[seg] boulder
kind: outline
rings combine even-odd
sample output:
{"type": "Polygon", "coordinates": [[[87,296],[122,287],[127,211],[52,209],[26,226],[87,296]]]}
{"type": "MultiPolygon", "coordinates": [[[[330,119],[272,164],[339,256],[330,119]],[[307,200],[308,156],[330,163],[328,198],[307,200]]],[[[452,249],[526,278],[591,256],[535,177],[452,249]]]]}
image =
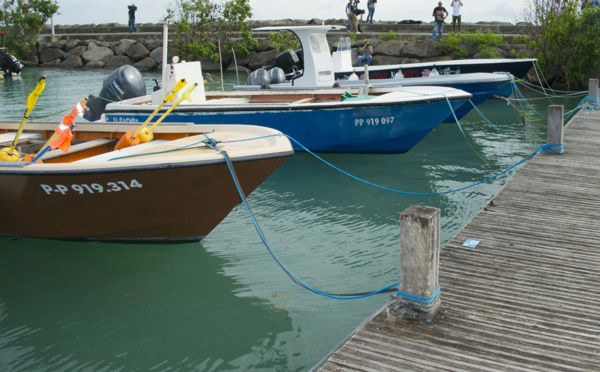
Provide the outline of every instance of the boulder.
{"type": "Polygon", "coordinates": [[[395,57],[383,55],[373,55],[372,65],[386,65],[399,64],[403,63],[404,58],[400,57],[395,57]]]}
{"type": "Polygon", "coordinates": [[[87,44],[77,39],[73,39],[66,42],[63,48],[64,51],[68,53],[69,52],[75,48],[79,46],[83,46],[84,45],[87,49],[87,44]]]}
{"type": "Polygon", "coordinates": [[[404,47],[402,53],[402,57],[415,58],[420,59],[432,57],[440,55],[438,51],[435,48],[435,43],[424,42],[426,43],[407,43],[404,47]]]}
{"type": "Polygon", "coordinates": [[[140,71],[153,71],[157,69],[158,63],[155,62],[152,58],[148,57],[134,64],[133,67],[137,68],[140,71]]]}
{"type": "Polygon", "coordinates": [[[65,54],[66,54],[63,50],[54,48],[48,48],[43,51],[40,55],[40,62],[43,64],[53,60],[58,59],[61,61],[63,60],[65,54]]]}
{"type": "Polygon", "coordinates": [[[255,49],[258,52],[263,52],[275,49],[270,39],[268,38],[260,38],[256,40],[259,42],[259,47],[255,49]]]}
{"type": "Polygon", "coordinates": [[[162,44],[162,40],[158,39],[154,39],[152,40],[148,40],[144,45],[148,50],[152,51],[155,49],[163,46],[162,44]]]}
{"type": "Polygon", "coordinates": [[[82,54],[82,57],[86,64],[92,61],[99,61],[103,62],[103,65],[115,56],[111,48],[98,46],[94,43],[89,43],[87,51],[82,54]]]}
{"type": "Polygon", "coordinates": [[[83,68],[90,69],[97,69],[102,68],[105,66],[105,62],[97,60],[92,61],[88,62],[83,66],[83,68]]]}
{"type": "Polygon", "coordinates": [[[128,48],[124,55],[126,55],[130,57],[135,61],[140,61],[150,56],[150,51],[140,43],[136,43],[129,48],[128,48]]]}
{"type": "Polygon", "coordinates": [[[47,67],[51,66],[55,66],[59,65],[62,61],[62,58],[56,58],[58,59],[51,60],[41,64],[42,66],[47,67]]]}
{"type": "Polygon", "coordinates": [[[134,60],[127,56],[122,55],[120,56],[115,56],[108,61],[104,66],[104,68],[111,69],[115,69],[121,66],[126,65],[132,65],[136,62],[134,60]]]}
{"type": "Polygon", "coordinates": [[[252,70],[266,66],[270,66],[274,61],[278,53],[276,49],[271,50],[257,53],[252,56],[248,64],[248,68],[252,70]]]}
{"type": "Polygon", "coordinates": [[[76,47],[72,49],[64,55],[64,58],[67,59],[72,56],[82,56],[82,54],[86,52],[87,48],[86,46],[76,46],[76,47]]]}
{"type": "Polygon", "coordinates": [[[79,68],[83,67],[83,62],[80,56],[75,55],[71,55],[62,62],[58,67],[63,68],[79,68]]]}
{"type": "Polygon", "coordinates": [[[162,46],[154,49],[150,52],[149,58],[153,59],[157,64],[163,63],[162,62],[162,58],[163,50],[162,46]]]}
{"type": "Polygon", "coordinates": [[[111,48],[116,56],[120,56],[125,54],[129,48],[130,48],[138,42],[136,40],[128,39],[124,39],[119,42],[114,44],[111,48]]]}
{"type": "Polygon", "coordinates": [[[398,40],[387,40],[374,45],[374,56],[377,55],[399,57],[403,55],[403,51],[405,47],[405,42],[398,40]]]}

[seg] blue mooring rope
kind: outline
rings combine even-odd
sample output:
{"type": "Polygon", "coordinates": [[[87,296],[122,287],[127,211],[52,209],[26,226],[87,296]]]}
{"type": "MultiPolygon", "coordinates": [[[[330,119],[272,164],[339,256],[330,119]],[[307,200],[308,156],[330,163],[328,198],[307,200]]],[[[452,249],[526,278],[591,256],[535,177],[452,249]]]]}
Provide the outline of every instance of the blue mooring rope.
{"type": "Polygon", "coordinates": [[[430,304],[434,302],[440,293],[441,287],[439,284],[438,286],[434,292],[429,296],[428,297],[424,297],[416,295],[404,293],[399,290],[397,291],[397,295],[402,298],[421,303],[426,304],[430,304]]]}

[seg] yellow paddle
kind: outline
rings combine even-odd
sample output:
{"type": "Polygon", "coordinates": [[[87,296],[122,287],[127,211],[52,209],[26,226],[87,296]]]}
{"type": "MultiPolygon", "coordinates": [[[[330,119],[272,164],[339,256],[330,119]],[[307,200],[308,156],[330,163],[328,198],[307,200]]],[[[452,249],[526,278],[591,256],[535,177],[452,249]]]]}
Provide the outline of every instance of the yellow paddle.
{"type": "Polygon", "coordinates": [[[185,79],[181,79],[165,97],[162,102],[146,120],[140,128],[134,133],[128,131],[124,134],[115,147],[115,151],[126,147],[134,146],[140,143],[145,143],[150,141],[153,139],[152,135],[149,131],[144,129],[150,121],[159,111],[164,105],[168,101],[173,101],[175,94],[181,90],[187,83],[185,79]]]}
{"type": "Polygon", "coordinates": [[[119,141],[115,147],[115,151],[127,147],[134,146],[142,142],[145,143],[151,141],[153,138],[152,130],[179,104],[185,99],[191,102],[191,92],[196,88],[198,84],[196,83],[190,87],[182,94],[178,100],[174,102],[172,106],[148,129],[144,130],[144,135],[142,139],[141,134],[138,139],[134,138],[134,134],[128,131],[119,141]]]}
{"type": "Polygon", "coordinates": [[[175,86],[166,96],[163,101],[156,109],[147,119],[141,127],[137,130],[133,136],[134,138],[140,134],[150,121],[159,111],[164,105],[168,101],[173,101],[175,94],[181,90],[187,83],[185,79],[181,79],[181,80],[177,82],[175,86]]]}
{"type": "Polygon", "coordinates": [[[198,83],[194,83],[194,85],[190,86],[179,98],[154,124],[149,128],[148,132],[150,132],[151,133],[154,128],[179,104],[184,100],[184,99],[191,103],[192,99],[191,94],[193,90],[197,87],[198,83]]]}
{"type": "Polygon", "coordinates": [[[18,142],[20,136],[28,119],[30,114],[36,103],[39,96],[42,92],[45,86],[45,81],[46,77],[44,74],[38,81],[36,88],[32,91],[28,97],[27,102],[26,110],[24,116],[13,141],[10,148],[3,148],[0,152],[0,160],[9,161],[15,161],[19,159],[19,155],[15,148],[18,142]]]}

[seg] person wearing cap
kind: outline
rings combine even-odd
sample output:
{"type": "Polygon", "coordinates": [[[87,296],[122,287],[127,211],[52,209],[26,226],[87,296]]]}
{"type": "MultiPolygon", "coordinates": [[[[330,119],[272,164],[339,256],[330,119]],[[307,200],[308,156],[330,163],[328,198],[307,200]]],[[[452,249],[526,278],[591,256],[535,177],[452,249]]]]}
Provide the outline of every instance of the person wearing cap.
{"type": "Polygon", "coordinates": [[[360,56],[358,56],[358,66],[362,66],[362,62],[365,61],[366,65],[370,65],[372,60],[373,48],[370,44],[368,40],[366,40],[361,50],[363,54],[360,56]]]}
{"type": "Polygon", "coordinates": [[[129,32],[132,33],[134,29],[136,31],[137,31],[137,27],[135,25],[135,13],[137,9],[137,7],[133,4],[129,6],[128,5],[129,21],[129,32]]]}

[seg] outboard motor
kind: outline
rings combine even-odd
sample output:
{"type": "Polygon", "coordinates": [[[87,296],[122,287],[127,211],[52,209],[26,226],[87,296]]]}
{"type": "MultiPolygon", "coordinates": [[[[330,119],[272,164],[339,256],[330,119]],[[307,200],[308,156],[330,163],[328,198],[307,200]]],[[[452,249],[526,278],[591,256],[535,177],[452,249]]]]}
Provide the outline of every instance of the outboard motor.
{"type": "Polygon", "coordinates": [[[285,51],[281,53],[276,56],[275,61],[271,67],[277,67],[283,70],[284,74],[288,74],[294,71],[294,67],[299,68],[298,64],[300,60],[296,52],[290,49],[285,51]]]}
{"type": "Polygon", "coordinates": [[[100,119],[105,110],[106,105],[111,102],[118,102],[123,100],[142,96],[146,94],[146,87],[145,82],[140,72],[135,67],[128,65],[124,65],[113,71],[103,82],[103,86],[98,97],[91,95],[86,107],[83,117],[90,121],[96,121],[100,119]]]}
{"type": "Polygon", "coordinates": [[[278,67],[275,67],[269,70],[268,69],[269,81],[270,79],[270,84],[277,84],[286,82],[286,75],[284,72],[284,70],[278,67]]]}
{"type": "Polygon", "coordinates": [[[17,75],[21,72],[23,65],[13,56],[5,50],[0,50],[0,69],[5,77],[9,77],[13,74],[17,75]]]}
{"type": "Polygon", "coordinates": [[[263,68],[259,68],[251,73],[248,77],[247,80],[246,85],[254,85],[265,86],[269,84],[270,82],[269,73],[263,68]]]}
{"type": "Polygon", "coordinates": [[[299,49],[295,51],[295,52],[299,60],[296,65],[298,70],[302,70],[304,69],[303,58],[303,50],[301,49],[299,49]]]}

